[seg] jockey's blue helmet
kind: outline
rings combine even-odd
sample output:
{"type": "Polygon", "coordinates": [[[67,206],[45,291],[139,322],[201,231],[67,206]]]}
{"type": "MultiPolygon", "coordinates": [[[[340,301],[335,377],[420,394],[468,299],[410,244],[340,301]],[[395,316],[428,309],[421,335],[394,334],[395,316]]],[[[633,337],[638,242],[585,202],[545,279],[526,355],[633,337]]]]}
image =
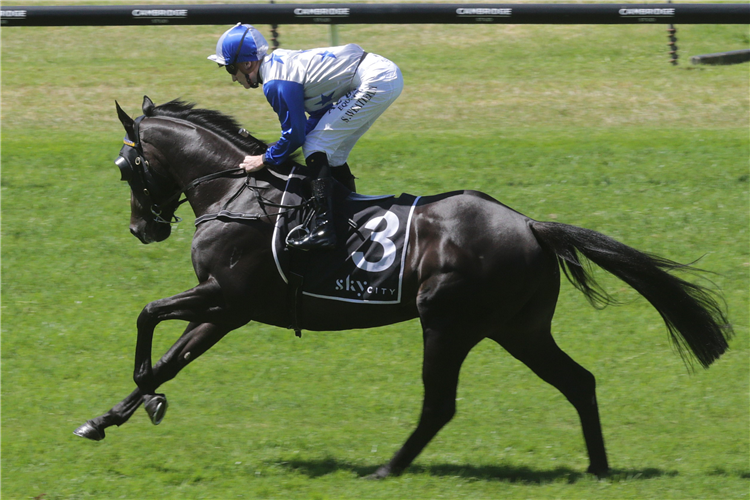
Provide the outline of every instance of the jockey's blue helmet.
{"type": "Polygon", "coordinates": [[[216,53],[208,56],[208,59],[218,63],[220,66],[235,66],[237,63],[262,60],[268,52],[268,43],[260,32],[251,25],[239,23],[222,34],[217,43],[216,48],[216,53]]]}

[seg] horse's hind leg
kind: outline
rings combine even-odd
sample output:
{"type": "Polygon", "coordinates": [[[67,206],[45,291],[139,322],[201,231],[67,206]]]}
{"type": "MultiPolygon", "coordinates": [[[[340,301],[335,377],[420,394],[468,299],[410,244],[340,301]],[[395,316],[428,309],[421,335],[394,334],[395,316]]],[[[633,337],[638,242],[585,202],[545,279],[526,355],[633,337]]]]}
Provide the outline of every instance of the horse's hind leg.
{"type": "Polygon", "coordinates": [[[512,355],[524,363],[542,379],[558,389],[576,409],[579,415],[590,461],[588,472],[601,477],[607,474],[608,466],[595,391],[595,377],[588,371],[573,360],[557,346],[548,327],[541,332],[537,334],[492,337],[512,355]]]}
{"type": "Polygon", "coordinates": [[[389,463],[381,467],[370,477],[377,479],[400,473],[409,466],[416,457],[445,424],[451,420],[455,413],[455,401],[460,368],[466,356],[476,342],[459,339],[437,330],[424,328],[424,350],[423,373],[424,395],[423,406],[418,426],[402,447],[394,456],[389,463]]]}
{"type": "MultiPolygon", "coordinates": [[[[155,365],[153,371],[157,387],[172,379],[187,365],[209,349],[225,336],[229,329],[221,328],[209,323],[191,323],[182,335],[155,365]]],[[[104,439],[105,435],[104,429],[114,425],[120,426],[130,418],[144,401],[144,394],[138,387],[127,397],[102,416],[90,420],[75,430],[75,434],[94,440],[104,439]]]]}

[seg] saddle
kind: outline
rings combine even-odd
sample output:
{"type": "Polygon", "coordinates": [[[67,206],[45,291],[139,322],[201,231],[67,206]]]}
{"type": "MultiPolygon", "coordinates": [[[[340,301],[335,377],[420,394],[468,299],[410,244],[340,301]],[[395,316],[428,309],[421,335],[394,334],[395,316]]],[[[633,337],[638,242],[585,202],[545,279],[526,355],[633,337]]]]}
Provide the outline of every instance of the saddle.
{"type": "MultiPolygon", "coordinates": [[[[401,301],[403,270],[412,215],[421,197],[405,194],[400,195],[368,196],[350,192],[335,182],[334,195],[334,223],[340,244],[334,250],[302,252],[287,248],[286,240],[308,230],[307,225],[312,217],[311,209],[285,211],[277,218],[272,241],[274,259],[280,276],[290,287],[289,299],[293,321],[292,327],[299,337],[303,322],[300,314],[303,295],[322,299],[374,305],[397,304],[401,301]]],[[[306,197],[304,177],[293,170],[290,174],[280,205],[301,205],[306,197]]]]}

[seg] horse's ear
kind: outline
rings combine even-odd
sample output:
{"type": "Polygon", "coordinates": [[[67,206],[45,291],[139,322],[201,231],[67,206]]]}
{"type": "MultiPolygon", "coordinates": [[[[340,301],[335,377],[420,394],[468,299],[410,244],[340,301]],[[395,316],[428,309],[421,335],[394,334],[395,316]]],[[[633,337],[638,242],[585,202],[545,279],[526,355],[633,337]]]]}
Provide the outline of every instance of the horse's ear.
{"type": "Polygon", "coordinates": [[[117,101],[115,100],[118,117],[125,129],[128,134],[132,135],[134,128],[134,120],[125,112],[122,109],[117,101]]]}
{"type": "Polygon", "coordinates": [[[115,101],[118,117],[122,124],[126,127],[132,127],[134,123],[133,119],[122,109],[117,101],[115,101]]]}
{"type": "Polygon", "coordinates": [[[145,116],[151,116],[155,106],[154,104],[149,97],[144,95],[144,98],[142,106],[142,110],[145,116]]]}

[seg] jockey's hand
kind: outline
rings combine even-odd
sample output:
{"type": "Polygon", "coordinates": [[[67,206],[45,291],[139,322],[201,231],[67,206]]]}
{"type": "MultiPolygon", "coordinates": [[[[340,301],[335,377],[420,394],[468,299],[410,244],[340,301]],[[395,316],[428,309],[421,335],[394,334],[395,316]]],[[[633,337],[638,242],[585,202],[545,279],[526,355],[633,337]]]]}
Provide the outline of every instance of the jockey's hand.
{"type": "Polygon", "coordinates": [[[239,166],[244,169],[247,173],[258,171],[264,167],[264,155],[259,155],[257,156],[246,156],[243,161],[239,166]]]}

